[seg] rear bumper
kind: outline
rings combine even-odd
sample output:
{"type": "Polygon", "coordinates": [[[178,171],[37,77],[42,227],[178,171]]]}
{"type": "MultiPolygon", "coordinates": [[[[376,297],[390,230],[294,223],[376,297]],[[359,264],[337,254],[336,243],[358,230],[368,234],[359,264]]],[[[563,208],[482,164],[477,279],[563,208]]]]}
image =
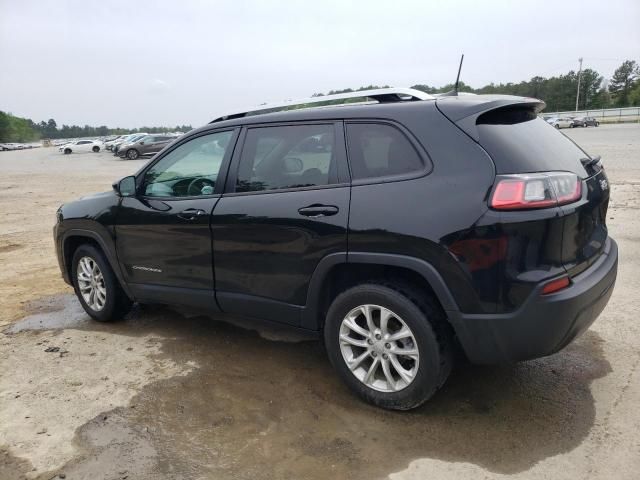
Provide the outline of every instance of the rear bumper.
{"type": "Polygon", "coordinates": [[[458,312],[448,312],[452,324],[467,356],[473,363],[490,364],[519,361],[547,356],[562,349],[587,329],[595,320],[605,307],[612,293],[617,274],[618,251],[616,242],[609,237],[603,253],[591,267],[572,279],[572,286],[553,294],[541,296],[542,284],[537,288],[517,311],[506,314],[465,314],[458,312]]]}

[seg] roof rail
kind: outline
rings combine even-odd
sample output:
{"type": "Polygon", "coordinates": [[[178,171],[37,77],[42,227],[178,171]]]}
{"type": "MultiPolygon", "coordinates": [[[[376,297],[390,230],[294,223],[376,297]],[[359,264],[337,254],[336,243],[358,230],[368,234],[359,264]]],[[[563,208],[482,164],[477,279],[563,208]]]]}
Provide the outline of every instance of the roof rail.
{"type": "MultiPolygon", "coordinates": [[[[428,100],[434,99],[435,97],[419,90],[408,88],[383,88],[328,95],[321,95],[299,100],[291,100],[279,103],[265,104],[259,106],[248,110],[227,114],[215,119],[211,123],[265,113],[306,108],[319,108],[315,104],[360,98],[365,99],[371,99],[381,103],[389,103],[405,101],[428,100]]],[[[335,104],[330,106],[340,106],[345,104],[335,104]]],[[[356,103],[366,103],[364,101],[356,103]]]]}

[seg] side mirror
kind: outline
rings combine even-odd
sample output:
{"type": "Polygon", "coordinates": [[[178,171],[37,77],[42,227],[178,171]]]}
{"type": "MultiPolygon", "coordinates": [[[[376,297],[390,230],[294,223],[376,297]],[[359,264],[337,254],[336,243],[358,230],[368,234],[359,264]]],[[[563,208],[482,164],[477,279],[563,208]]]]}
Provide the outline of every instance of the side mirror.
{"type": "Polygon", "coordinates": [[[136,185],[135,176],[129,176],[125,177],[119,181],[113,183],[113,188],[116,193],[120,196],[125,197],[132,197],[136,195],[136,185]]]}
{"type": "Polygon", "coordinates": [[[140,141],[139,143],[140,145],[144,145],[145,142],[144,141],[140,141]]]}

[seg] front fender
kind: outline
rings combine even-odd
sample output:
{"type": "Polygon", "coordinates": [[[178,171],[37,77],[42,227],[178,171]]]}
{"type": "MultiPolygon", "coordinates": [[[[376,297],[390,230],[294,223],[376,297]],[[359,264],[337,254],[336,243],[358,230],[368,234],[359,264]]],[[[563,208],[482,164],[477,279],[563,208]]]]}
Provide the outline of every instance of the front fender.
{"type": "Polygon", "coordinates": [[[87,224],[65,229],[57,234],[56,245],[56,249],[58,250],[63,276],[67,283],[72,284],[70,274],[73,251],[70,247],[82,238],[90,239],[97,243],[105,256],[116,276],[120,284],[130,298],[134,298],[125,281],[118,261],[114,238],[107,228],[95,222],[85,221],[87,224]]]}

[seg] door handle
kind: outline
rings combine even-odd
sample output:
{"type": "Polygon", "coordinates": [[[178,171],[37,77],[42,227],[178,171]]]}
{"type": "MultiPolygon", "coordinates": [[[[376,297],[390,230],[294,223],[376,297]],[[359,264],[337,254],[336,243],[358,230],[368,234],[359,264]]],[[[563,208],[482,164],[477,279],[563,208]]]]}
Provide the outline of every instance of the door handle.
{"type": "Polygon", "coordinates": [[[185,220],[194,220],[194,219],[203,215],[207,212],[201,209],[190,208],[178,213],[178,217],[179,217],[185,220]]]}
{"type": "Polygon", "coordinates": [[[331,216],[336,215],[339,211],[338,207],[331,205],[314,204],[309,206],[298,209],[299,214],[307,217],[316,218],[326,216],[331,216]]]}

